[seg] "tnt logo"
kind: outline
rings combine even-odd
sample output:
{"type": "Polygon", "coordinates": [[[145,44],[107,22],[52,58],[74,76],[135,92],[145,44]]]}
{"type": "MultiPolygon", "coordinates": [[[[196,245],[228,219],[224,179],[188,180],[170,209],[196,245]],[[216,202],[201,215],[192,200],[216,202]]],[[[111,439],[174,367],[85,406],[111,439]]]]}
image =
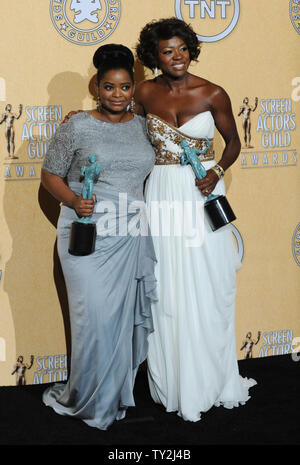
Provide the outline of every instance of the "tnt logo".
{"type": "Polygon", "coordinates": [[[197,35],[200,41],[207,42],[214,42],[222,39],[232,32],[238,21],[239,15],[239,0],[175,0],[175,12],[177,17],[191,24],[197,35]]]}

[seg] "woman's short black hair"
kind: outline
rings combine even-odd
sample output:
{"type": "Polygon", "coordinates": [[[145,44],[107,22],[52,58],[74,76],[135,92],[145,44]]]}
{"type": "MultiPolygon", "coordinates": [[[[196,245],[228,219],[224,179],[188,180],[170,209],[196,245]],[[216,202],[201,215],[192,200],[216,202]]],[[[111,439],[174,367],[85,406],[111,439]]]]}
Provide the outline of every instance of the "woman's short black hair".
{"type": "Polygon", "coordinates": [[[133,70],[134,62],[134,58],[133,54],[129,48],[120,44],[107,44],[98,48],[95,53],[93,57],[93,64],[98,70],[97,74],[97,78],[98,84],[106,72],[113,69],[125,69],[129,74],[131,78],[132,82],[134,82],[134,74],[133,70]]]}
{"type": "Polygon", "coordinates": [[[142,64],[152,70],[159,66],[158,51],[158,42],[161,40],[167,40],[175,36],[180,37],[188,47],[190,59],[196,61],[200,51],[201,43],[198,39],[196,34],[188,24],[177,18],[173,17],[173,18],[162,19],[158,21],[152,21],[145,25],[140,34],[139,41],[136,49],[137,55],[142,64]]]}

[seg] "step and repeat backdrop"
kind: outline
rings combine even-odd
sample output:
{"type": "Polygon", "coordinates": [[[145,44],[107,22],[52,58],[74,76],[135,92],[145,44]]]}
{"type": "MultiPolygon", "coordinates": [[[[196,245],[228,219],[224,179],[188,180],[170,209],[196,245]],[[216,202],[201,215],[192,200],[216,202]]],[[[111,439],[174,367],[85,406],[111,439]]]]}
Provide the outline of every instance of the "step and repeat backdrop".
{"type": "MultiPolygon", "coordinates": [[[[100,45],[113,42],[125,44],[134,51],[141,28],[151,20],[175,16],[190,23],[203,43],[199,61],[191,66],[190,71],[222,86],[230,96],[242,144],[241,154],[236,162],[226,173],[227,196],[237,216],[231,230],[243,265],[238,272],[236,307],[236,350],[238,359],[289,354],[296,364],[300,350],[300,319],[299,290],[300,255],[299,168],[300,133],[300,0],[275,0],[271,2],[255,0],[34,0],[11,2],[0,0],[1,11],[0,126],[0,385],[33,384],[65,380],[68,373],[68,355],[70,348],[70,333],[66,292],[56,247],[56,227],[60,206],[40,185],[41,166],[50,140],[63,118],[71,110],[95,108],[93,54],[100,45]]],[[[137,82],[154,76],[137,62],[135,72],[137,82]]],[[[224,145],[221,136],[216,132],[215,143],[218,161],[224,145]]]]}

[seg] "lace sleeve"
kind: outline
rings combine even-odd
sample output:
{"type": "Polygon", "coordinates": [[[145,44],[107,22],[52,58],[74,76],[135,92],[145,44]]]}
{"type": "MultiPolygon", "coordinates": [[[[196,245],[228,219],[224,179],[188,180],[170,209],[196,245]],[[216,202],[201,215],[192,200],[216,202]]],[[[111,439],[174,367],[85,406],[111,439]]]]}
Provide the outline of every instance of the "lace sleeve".
{"type": "Polygon", "coordinates": [[[73,121],[69,120],[69,121],[61,125],[56,131],[54,136],[51,141],[45,157],[44,164],[43,162],[42,168],[50,172],[51,173],[63,178],[66,177],[72,162],[76,147],[75,146],[75,134],[73,121]]]}

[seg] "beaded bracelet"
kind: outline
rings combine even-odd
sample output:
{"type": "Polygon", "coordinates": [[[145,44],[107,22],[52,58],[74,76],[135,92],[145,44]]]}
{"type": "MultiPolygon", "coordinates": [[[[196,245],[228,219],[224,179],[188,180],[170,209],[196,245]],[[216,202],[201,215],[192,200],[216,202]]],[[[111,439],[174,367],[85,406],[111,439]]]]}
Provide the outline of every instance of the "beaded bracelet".
{"type": "Polygon", "coordinates": [[[224,171],[222,167],[220,165],[216,164],[217,165],[214,165],[211,169],[215,171],[219,178],[219,179],[223,177],[224,175],[224,171]]]}

